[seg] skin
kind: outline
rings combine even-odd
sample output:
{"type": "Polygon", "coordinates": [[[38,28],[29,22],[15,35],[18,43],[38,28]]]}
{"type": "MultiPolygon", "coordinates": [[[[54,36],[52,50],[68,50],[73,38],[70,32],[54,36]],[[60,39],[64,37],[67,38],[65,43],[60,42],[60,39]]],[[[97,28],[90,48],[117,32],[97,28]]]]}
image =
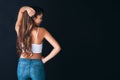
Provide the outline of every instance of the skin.
{"type": "MultiPolygon", "coordinates": [[[[44,38],[45,39],[53,46],[53,48],[49,54],[45,57],[42,56],[42,59],[41,57],[41,53],[39,54],[34,54],[30,57],[27,57],[23,52],[20,57],[23,58],[37,59],[41,59],[42,61],[44,63],[45,63],[54,57],[56,56],[54,55],[57,55],[61,49],[60,45],[59,44],[51,34],[43,27],[38,27],[40,28],[35,27],[34,28],[31,33],[32,35],[32,43],[41,44],[44,38]],[[39,29],[38,37],[37,40],[34,39],[36,34],[36,30],[39,29]]],[[[17,37],[19,35],[18,31],[21,24],[21,22],[24,10],[25,11],[27,11],[29,16],[33,16],[35,13],[34,9],[30,8],[32,7],[26,6],[22,6],[24,7],[21,7],[19,11],[18,16],[15,27],[15,30],[17,34],[17,37]]],[[[43,14],[42,14],[40,15],[39,15],[35,18],[33,19],[38,26],[42,21],[43,14]]]]}

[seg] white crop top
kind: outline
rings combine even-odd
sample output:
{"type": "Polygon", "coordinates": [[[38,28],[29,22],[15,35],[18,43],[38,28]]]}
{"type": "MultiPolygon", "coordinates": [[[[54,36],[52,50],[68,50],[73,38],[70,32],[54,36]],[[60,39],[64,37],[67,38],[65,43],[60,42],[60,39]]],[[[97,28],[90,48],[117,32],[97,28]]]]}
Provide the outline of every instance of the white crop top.
{"type": "MultiPolygon", "coordinates": [[[[42,53],[42,47],[43,43],[39,44],[36,44],[32,43],[31,45],[31,49],[33,53],[42,53]]],[[[22,52],[25,52],[23,48],[22,50],[22,52]]],[[[22,46],[23,47],[23,43],[22,46]]]]}
{"type": "Polygon", "coordinates": [[[40,44],[31,44],[33,54],[34,53],[42,53],[42,43],[40,44]]]}
{"type": "MultiPolygon", "coordinates": [[[[31,45],[32,52],[35,53],[42,53],[42,49],[43,43],[39,44],[33,43],[31,45]]],[[[34,39],[37,39],[37,34],[38,36],[39,27],[37,32],[36,30],[36,38],[34,39]]],[[[22,50],[22,52],[25,52],[23,49],[22,50]]],[[[22,47],[24,46],[22,42],[22,47]]]]}

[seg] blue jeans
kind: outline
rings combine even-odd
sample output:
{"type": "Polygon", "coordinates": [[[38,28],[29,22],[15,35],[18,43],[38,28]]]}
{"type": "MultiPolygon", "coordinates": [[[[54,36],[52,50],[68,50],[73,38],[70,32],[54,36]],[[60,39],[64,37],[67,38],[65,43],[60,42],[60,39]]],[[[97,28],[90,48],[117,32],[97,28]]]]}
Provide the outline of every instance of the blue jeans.
{"type": "Polygon", "coordinates": [[[28,79],[33,80],[45,80],[45,78],[44,65],[41,59],[33,59],[19,58],[17,69],[17,74],[18,80],[30,80],[28,79]]]}

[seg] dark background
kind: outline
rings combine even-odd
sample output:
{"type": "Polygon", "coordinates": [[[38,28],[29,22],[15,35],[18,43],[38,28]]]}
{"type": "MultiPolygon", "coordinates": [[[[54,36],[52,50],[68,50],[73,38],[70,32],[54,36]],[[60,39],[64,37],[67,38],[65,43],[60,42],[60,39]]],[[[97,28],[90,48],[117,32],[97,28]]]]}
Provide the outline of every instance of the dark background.
{"type": "MultiPolygon", "coordinates": [[[[120,23],[119,25],[120,17],[120,3],[119,1],[107,0],[109,1],[103,0],[69,0],[33,0],[35,1],[29,0],[1,0],[0,3],[0,80],[17,80],[16,70],[17,68],[18,55],[16,53],[16,39],[15,24],[17,17],[18,11],[20,7],[25,5],[32,6],[39,6],[43,8],[45,12],[43,22],[40,26],[44,26],[56,39],[60,44],[62,48],[61,52],[55,57],[45,64],[46,80],[119,80],[120,78],[120,69],[119,60],[120,62],[119,53],[119,29],[120,23]]],[[[51,50],[52,48],[47,41],[44,41],[43,55],[47,55],[51,50]]]]}

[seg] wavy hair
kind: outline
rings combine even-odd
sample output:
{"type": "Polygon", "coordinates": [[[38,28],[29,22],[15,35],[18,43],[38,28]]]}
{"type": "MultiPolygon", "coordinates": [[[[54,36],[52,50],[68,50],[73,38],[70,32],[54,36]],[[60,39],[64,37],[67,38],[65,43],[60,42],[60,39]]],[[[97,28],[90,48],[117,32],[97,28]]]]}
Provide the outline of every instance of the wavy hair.
{"type": "Polygon", "coordinates": [[[38,25],[36,25],[33,19],[35,17],[37,17],[37,15],[43,14],[43,9],[39,7],[32,7],[35,11],[36,12],[34,16],[30,17],[27,12],[26,10],[23,14],[21,25],[19,29],[19,36],[17,38],[16,49],[17,47],[17,53],[21,54],[23,49],[25,51],[27,55],[29,55],[33,54],[31,48],[31,43],[32,39],[31,32],[32,31],[34,27],[38,27],[38,25]]]}

